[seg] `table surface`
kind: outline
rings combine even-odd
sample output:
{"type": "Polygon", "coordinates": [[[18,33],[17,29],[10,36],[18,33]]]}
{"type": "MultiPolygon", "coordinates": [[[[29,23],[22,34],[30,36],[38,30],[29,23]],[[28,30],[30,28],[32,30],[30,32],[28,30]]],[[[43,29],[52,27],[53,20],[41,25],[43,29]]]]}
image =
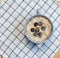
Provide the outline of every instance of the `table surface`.
{"type": "Polygon", "coordinates": [[[3,55],[4,58],[53,58],[53,57],[58,50],[60,50],[60,14],[58,10],[59,7],[57,6],[55,2],[57,1],[54,0],[3,0],[3,3],[0,4],[0,55],[3,55]],[[36,12],[38,8],[40,13],[40,14],[45,16],[49,18],[51,21],[53,25],[53,33],[51,37],[45,42],[44,43],[41,47],[39,50],[36,45],[29,41],[24,35],[24,26],[26,22],[26,19],[28,19],[37,14],[36,13],[36,12]]]}

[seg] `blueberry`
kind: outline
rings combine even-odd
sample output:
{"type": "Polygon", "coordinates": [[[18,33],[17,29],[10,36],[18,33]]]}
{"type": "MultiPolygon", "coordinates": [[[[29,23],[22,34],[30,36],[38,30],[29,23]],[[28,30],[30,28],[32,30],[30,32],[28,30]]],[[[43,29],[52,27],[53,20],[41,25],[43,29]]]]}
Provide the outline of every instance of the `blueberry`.
{"type": "Polygon", "coordinates": [[[34,26],[37,26],[39,24],[36,22],[35,21],[34,26]]]}
{"type": "Polygon", "coordinates": [[[42,26],[42,22],[41,21],[37,24],[40,26],[42,26]]]}
{"type": "Polygon", "coordinates": [[[45,28],[47,27],[43,26],[40,28],[44,31],[47,29],[45,28]]]}
{"type": "Polygon", "coordinates": [[[42,32],[39,32],[38,35],[40,38],[42,36],[42,32]]]}
{"type": "Polygon", "coordinates": [[[34,28],[31,28],[31,32],[34,32],[34,28]]]}
{"type": "Polygon", "coordinates": [[[39,32],[39,28],[37,28],[36,27],[35,32],[39,32]]]}

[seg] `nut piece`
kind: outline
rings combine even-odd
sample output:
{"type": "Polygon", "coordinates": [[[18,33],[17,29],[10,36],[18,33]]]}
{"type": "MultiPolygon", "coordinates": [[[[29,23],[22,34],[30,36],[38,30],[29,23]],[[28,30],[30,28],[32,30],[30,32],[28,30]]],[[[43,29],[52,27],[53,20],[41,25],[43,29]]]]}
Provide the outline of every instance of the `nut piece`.
{"type": "Polygon", "coordinates": [[[54,57],[55,58],[60,58],[60,51],[58,51],[54,57]]]}
{"type": "Polygon", "coordinates": [[[0,57],[1,58],[3,58],[1,54],[0,57]]]}

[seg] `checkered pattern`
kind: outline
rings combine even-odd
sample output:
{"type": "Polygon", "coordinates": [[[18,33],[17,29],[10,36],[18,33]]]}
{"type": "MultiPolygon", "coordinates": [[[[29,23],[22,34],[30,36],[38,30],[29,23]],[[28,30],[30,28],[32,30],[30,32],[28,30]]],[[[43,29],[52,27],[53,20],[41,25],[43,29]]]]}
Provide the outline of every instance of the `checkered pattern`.
{"type": "Polygon", "coordinates": [[[60,17],[58,13],[57,14],[57,10],[58,6],[55,4],[55,0],[3,0],[5,1],[1,4],[0,5],[0,54],[3,55],[4,58],[53,58],[53,57],[55,54],[60,48],[60,17]],[[36,45],[29,41],[24,35],[24,26],[26,22],[26,19],[28,19],[36,14],[37,9],[39,9],[40,14],[43,15],[44,15],[50,19],[53,24],[53,33],[51,37],[42,45],[40,49],[37,48],[36,45]]]}

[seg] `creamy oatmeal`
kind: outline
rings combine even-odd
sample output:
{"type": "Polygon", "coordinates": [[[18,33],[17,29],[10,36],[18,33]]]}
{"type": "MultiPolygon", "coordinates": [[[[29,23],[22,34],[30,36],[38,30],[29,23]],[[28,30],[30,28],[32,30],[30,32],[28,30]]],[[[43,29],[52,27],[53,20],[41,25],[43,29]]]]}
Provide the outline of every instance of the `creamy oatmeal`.
{"type": "Polygon", "coordinates": [[[42,16],[36,16],[38,17],[34,17],[27,25],[27,33],[29,36],[33,41],[37,41],[41,42],[45,40],[50,36],[52,31],[52,27],[51,23],[46,17],[42,16]]]}

